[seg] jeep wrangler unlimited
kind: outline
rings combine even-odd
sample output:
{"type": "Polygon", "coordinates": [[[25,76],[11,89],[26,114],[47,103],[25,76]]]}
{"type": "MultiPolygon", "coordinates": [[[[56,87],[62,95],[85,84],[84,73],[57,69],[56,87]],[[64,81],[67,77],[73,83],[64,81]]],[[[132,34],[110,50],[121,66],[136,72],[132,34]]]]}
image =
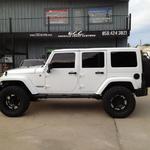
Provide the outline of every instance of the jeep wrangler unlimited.
{"type": "Polygon", "coordinates": [[[52,52],[44,66],[31,67],[27,68],[22,68],[10,70],[4,73],[0,80],[0,109],[2,113],[10,117],[15,117],[23,115],[28,108],[31,100],[34,98],[70,98],[68,97],[77,98],[91,98],[102,99],[104,108],[107,113],[112,117],[117,118],[124,118],[130,115],[134,111],[136,103],[135,96],[147,96],[147,89],[150,85],[149,77],[150,60],[146,57],[141,54],[140,50],[133,48],[91,48],[89,49],[68,49],[56,50],[52,52]]]}

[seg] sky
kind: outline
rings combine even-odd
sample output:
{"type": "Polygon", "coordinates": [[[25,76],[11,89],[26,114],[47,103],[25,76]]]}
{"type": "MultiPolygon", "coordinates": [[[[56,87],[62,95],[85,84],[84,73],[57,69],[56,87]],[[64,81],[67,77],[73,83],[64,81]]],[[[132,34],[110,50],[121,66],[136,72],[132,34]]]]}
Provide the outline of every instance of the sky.
{"type": "Polygon", "coordinates": [[[132,15],[132,25],[131,34],[129,38],[129,43],[132,45],[130,46],[135,46],[139,44],[141,39],[141,43],[144,44],[149,43],[150,45],[150,0],[130,0],[129,5],[129,13],[133,14],[132,15]]]}

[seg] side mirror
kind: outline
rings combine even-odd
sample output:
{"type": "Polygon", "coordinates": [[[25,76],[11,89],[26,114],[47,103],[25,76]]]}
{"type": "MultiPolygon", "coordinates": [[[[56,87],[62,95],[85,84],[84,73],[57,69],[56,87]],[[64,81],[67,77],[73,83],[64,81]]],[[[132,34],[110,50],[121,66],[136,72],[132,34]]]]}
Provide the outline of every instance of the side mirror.
{"type": "Polygon", "coordinates": [[[50,73],[52,68],[53,68],[53,65],[52,64],[48,64],[48,68],[47,73],[50,73]]]}

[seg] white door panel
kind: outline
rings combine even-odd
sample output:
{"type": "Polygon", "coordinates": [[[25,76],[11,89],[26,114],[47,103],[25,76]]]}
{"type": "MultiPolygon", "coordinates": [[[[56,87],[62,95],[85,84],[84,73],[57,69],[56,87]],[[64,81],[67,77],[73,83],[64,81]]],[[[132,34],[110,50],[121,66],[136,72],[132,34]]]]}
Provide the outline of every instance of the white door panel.
{"type": "Polygon", "coordinates": [[[46,80],[46,86],[47,92],[54,93],[67,93],[73,91],[76,86],[77,82],[77,75],[75,74],[68,74],[71,72],[76,72],[76,70],[74,69],[52,69],[50,73],[48,75],[47,73],[46,80]]]}
{"type": "Polygon", "coordinates": [[[106,73],[104,69],[98,69],[100,70],[96,69],[91,69],[90,71],[87,69],[83,69],[82,72],[82,76],[80,76],[80,88],[82,92],[89,93],[94,93],[92,92],[96,93],[96,92],[102,83],[105,79],[105,75],[106,73]],[[99,72],[104,74],[96,74],[96,72],[99,72]]]}

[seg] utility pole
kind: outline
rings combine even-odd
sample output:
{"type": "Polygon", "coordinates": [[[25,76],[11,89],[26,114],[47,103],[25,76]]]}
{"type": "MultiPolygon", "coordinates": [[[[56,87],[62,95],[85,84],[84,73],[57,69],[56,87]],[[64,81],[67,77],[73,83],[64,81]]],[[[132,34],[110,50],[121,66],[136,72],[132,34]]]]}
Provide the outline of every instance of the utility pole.
{"type": "Polygon", "coordinates": [[[140,46],[142,46],[142,40],[140,40],[140,46]]]}

